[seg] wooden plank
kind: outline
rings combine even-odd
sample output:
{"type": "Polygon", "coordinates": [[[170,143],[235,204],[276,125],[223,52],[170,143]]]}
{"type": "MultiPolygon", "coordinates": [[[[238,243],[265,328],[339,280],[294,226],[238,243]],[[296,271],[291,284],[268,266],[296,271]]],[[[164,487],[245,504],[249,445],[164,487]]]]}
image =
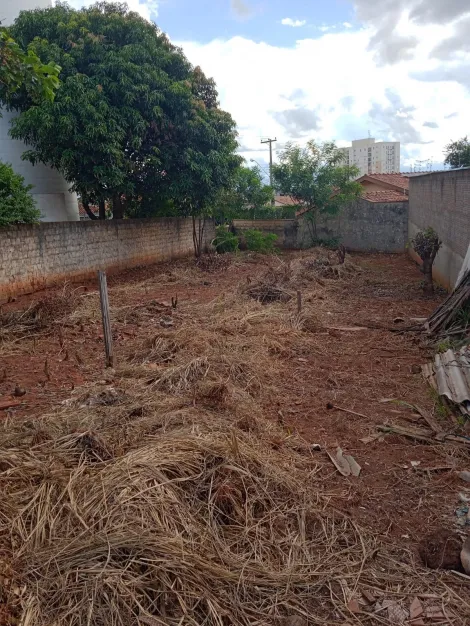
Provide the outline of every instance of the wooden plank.
{"type": "Polygon", "coordinates": [[[100,270],[98,273],[99,288],[101,309],[103,326],[103,331],[105,346],[105,359],[106,367],[114,367],[114,358],[112,334],[110,319],[108,293],[106,276],[105,272],[100,270]]]}

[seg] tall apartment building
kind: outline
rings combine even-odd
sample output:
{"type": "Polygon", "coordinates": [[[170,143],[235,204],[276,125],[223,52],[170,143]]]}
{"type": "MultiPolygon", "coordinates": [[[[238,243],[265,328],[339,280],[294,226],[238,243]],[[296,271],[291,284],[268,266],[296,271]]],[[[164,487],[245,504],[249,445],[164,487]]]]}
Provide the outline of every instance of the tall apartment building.
{"type": "Polygon", "coordinates": [[[380,174],[400,172],[400,142],[375,142],[375,138],[368,138],[366,139],[354,140],[351,147],[341,148],[345,156],[345,163],[349,165],[354,165],[358,167],[360,171],[360,176],[367,174],[380,174]]]}

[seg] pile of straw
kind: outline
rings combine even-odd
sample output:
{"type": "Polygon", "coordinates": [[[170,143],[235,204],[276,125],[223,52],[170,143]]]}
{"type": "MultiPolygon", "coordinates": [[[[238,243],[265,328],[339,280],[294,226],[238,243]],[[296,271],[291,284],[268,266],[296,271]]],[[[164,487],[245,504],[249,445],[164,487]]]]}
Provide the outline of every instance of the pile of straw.
{"type": "Polygon", "coordinates": [[[66,284],[61,292],[42,298],[34,302],[26,309],[19,310],[0,311],[0,341],[7,341],[17,338],[28,336],[48,328],[53,322],[64,318],[74,310],[78,304],[78,297],[77,290],[72,289],[66,284]]]}

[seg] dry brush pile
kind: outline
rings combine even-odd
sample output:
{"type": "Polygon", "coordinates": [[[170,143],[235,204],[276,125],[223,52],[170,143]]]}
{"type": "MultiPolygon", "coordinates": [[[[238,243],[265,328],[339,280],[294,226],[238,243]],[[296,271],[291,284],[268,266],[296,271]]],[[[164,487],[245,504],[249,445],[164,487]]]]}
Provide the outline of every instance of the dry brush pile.
{"type": "MultiPolygon", "coordinates": [[[[7,421],[0,432],[0,556],[11,568],[0,588],[23,626],[229,625],[289,625],[296,616],[304,624],[391,624],[386,613],[364,603],[360,617],[351,610],[353,599],[362,602],[364,589],[380,600],[390,595],[407,603],[412,593],[444,593],[453,624],[464,624],[470,613],[437,575],[415,571],[409,553],[393,551],[330,504],[323,485],[323,463],[303,440],[262,417],[261,396],[274,396],[284,362],[305,334],[322,326],[309,308],[298,315],[292,302],[264,304],[244,295],[244,285],[206,305],[174,312],[174,327],[162,330],[127,357],[110,387],[97,383],[78,391],[53,413],[35,421],[7,421]]],[[[300,281],[281,266],[285,291],[294,291],[300,281]]]]}

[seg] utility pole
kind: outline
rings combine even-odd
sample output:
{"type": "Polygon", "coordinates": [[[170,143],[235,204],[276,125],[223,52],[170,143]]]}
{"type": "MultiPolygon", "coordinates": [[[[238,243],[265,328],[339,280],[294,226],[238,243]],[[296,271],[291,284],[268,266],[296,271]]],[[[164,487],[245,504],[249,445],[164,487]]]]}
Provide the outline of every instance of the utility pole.
{"type": "MultiPolygon", "coordinates": [[[[272,148],[272,144],[277,141],[277,138],[271,139],[272,138],[262,139],[260,144],[269,144],[270,156],[270,164],[269,168],[270,178],[270,185],[272,189],[273,187],[273,176],[272,169],[273,163],[272,148]]],[[[273,198],[272,203],[273,207],[275,203],[273,198]]]]}

